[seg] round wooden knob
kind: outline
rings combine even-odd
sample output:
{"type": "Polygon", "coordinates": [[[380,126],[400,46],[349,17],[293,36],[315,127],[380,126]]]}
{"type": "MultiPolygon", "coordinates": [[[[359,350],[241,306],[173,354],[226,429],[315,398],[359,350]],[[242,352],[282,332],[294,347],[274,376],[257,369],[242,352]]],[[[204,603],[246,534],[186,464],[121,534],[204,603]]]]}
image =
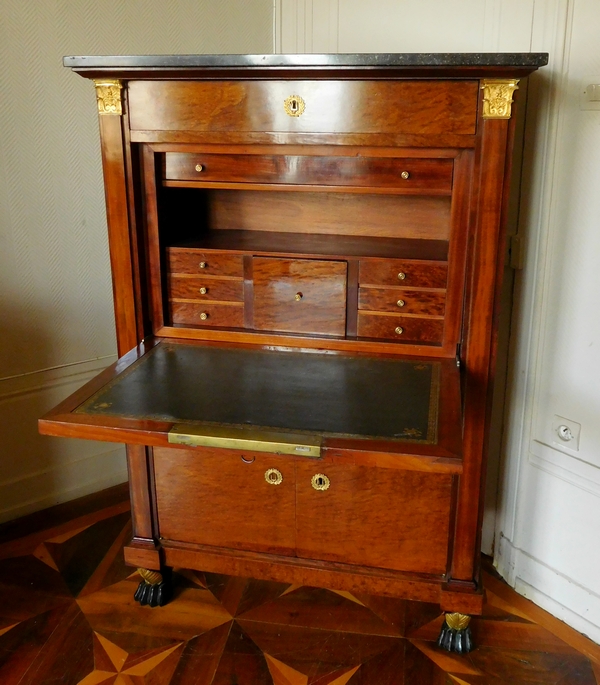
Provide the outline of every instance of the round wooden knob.
{"type": "Polygon", "coordinates": [[[199,289],[199,293],[202,295],[203,295],[207,294],[208,290],[206,287],[202,287],[199,289]]]}
{"type": "Polygon", "coordinates": [[[407,171],[403,171],[401,174],[401,178],[405,180],[406,180],[410,177],[410,173],[407,171]]]}
{"type": "Polygon", "coordinates": [[[330,488],[330,480],[326,474],[318,473],[313,476],[311,480],[311,484],[314,489],[318,491],[324,491],[330,488]]]}
{"type": "Polygon", "coordinates": [[[269,468],[265,473],[265,478],[266,482],[272,485],[279,485],[282,483],[283,479],[282,473],[277,469],[273,468],[269,468]]]}
{"type": "Polygon", "coordinates": [[[399,335],[401,335],[403,332],[403,328],[399,326],[395,328],[395,333],[399,335]]]}
{"type": "Polygon", "coordinates": [[[200,315],[200,319],[204,321],[205,320],[207,320],[209,316],[208,313],[204,312],[203,311],[200,315]]]}

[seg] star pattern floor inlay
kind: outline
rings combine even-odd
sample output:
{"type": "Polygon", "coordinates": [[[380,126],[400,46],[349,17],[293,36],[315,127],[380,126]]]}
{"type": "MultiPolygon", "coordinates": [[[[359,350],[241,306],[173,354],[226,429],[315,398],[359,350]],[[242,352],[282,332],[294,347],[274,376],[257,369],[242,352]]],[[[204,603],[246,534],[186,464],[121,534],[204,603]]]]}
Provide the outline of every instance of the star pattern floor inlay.
{"type": "Polygon", "coordinates": [[[0,684],[5,685],[364,685],[572,685],[600,685],[600,649],[518,595],[491,573],[485,573],[487,596],[484,615],[471,621],[476,649],[467,656],[448,655],[434,645],[443,617],[435,605],[177,569],[174,599],[163,608],[140,607],[132,598],[140,577],[124,564],[122,547],[132,532],[127,503],[121,504],[0,544],[0,684]]]}

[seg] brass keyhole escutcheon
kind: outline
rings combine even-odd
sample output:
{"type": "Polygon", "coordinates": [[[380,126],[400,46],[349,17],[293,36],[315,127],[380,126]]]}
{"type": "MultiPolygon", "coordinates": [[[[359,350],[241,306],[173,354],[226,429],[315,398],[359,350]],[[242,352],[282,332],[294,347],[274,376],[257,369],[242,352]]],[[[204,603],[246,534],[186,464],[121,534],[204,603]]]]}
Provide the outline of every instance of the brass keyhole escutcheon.
{"type": "Polygon", "coordinates": [[[284,102],[284,109],[286,113],[290,116],[294,117],[298,117],[302,115],[305,109],[305,102],[300,96],[296,95],[290,95],[284,102]]]}
{"type": "Polygon", "coordinates": [[[272,485],[278,485],[282,483],[283,479],[282,473],[278,469],[270,468],[265,473],[265,478],[266,482],[272,485]]]}
{"type": "Polygon", "coordinates": [[[203,295],[207,294],[208,290],[206,287],[202,287],[199,289],[199,293],[202,295],[203,295]]]}
{"type": "Polygon", "coordinates": [[[299,301],[302,300],[303,296],[302,292],[297,292],[294,297],[295,301],[299,301]]]}
{"type": "Polygon", "coordinates": [[[409,179],[410,175],[411,174],[407,171],[403,171],[402,173],[401,171],[401,178],[405,180],[409,179]]]}
{"type": "Polygon", "coordinates": [[[199,268],[202,269],[206,269],[208,267],[208,263],[204,261],[203,261],[199,263],[199,268]]]}
{"type": "Polygon", "coordinates": [[[202,172],[204,168],[202,164],[198,164],[195,166],[195,170],[198,172],[202,172]]]}
{"type": "Polygon", "coordinates": [[[203,320],[203,321],[208,319],[209,315],[207,312],[202,312],[200,315],[200,319],[203,320]]]}
{"type": "Polygon", "coordinates": [[[400,298],[397,302],[397,306],[400,307],[404,307],[405,305],[405,301],[401,299],[400,298]]]}
{"type": "Polygon", "coordinates": [[[399,280],[405,280],[406,278],[406,274],[403,272],[399,272],[397,277],[398,277],[399,280]]]}
{"type": "Polygon", "coordinates": [[[329,477],[324,474],[318,473],[313,476],[311,480],[311,484],[314,489],[318,491],[324,491],[329,489],[331,483],[329,477]]]}
{"type": "Polygon", "coordinates": [[[403,328],[399,326],[395,328],[395,333],[399,335],[401,335],[403,332],[403,328]]]}

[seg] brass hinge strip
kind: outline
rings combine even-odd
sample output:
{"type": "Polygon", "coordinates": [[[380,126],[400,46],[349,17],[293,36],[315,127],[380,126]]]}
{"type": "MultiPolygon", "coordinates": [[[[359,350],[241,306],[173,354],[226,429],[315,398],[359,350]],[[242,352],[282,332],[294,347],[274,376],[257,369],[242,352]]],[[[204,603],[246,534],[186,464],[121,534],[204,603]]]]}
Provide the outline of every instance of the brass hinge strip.
{"type": "Polygon", "coordinates": [[[317,458],[321,457],[321,440],[320,436],[301,435],[297,434],[231,426],[194,426],[187,424],[177,424],[168,432],[168,442],[172,444],[186,445],[193,447],[214,447],[250,451],[275,453],[317,458]]]}

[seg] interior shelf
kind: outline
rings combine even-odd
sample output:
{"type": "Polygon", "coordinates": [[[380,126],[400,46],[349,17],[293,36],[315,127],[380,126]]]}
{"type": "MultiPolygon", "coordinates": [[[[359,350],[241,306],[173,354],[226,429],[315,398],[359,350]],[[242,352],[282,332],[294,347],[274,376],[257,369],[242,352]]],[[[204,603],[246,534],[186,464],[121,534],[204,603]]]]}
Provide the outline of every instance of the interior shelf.
{"type": "Polygon", "coordinates": [[[174,244],[169,247],[195,248],[207,251],[211,250],[270,255],[302,255],[308,257],[320,257],[325,256],[334,258],[357,257],[392,258],[446,261],[448,257],[448,242],[443,240],[410,239],[406,238],[384,238],[364,236],[332,235],[283,232],[234,230],[217,230],[209,232],[200,239],[174,244]]]}

